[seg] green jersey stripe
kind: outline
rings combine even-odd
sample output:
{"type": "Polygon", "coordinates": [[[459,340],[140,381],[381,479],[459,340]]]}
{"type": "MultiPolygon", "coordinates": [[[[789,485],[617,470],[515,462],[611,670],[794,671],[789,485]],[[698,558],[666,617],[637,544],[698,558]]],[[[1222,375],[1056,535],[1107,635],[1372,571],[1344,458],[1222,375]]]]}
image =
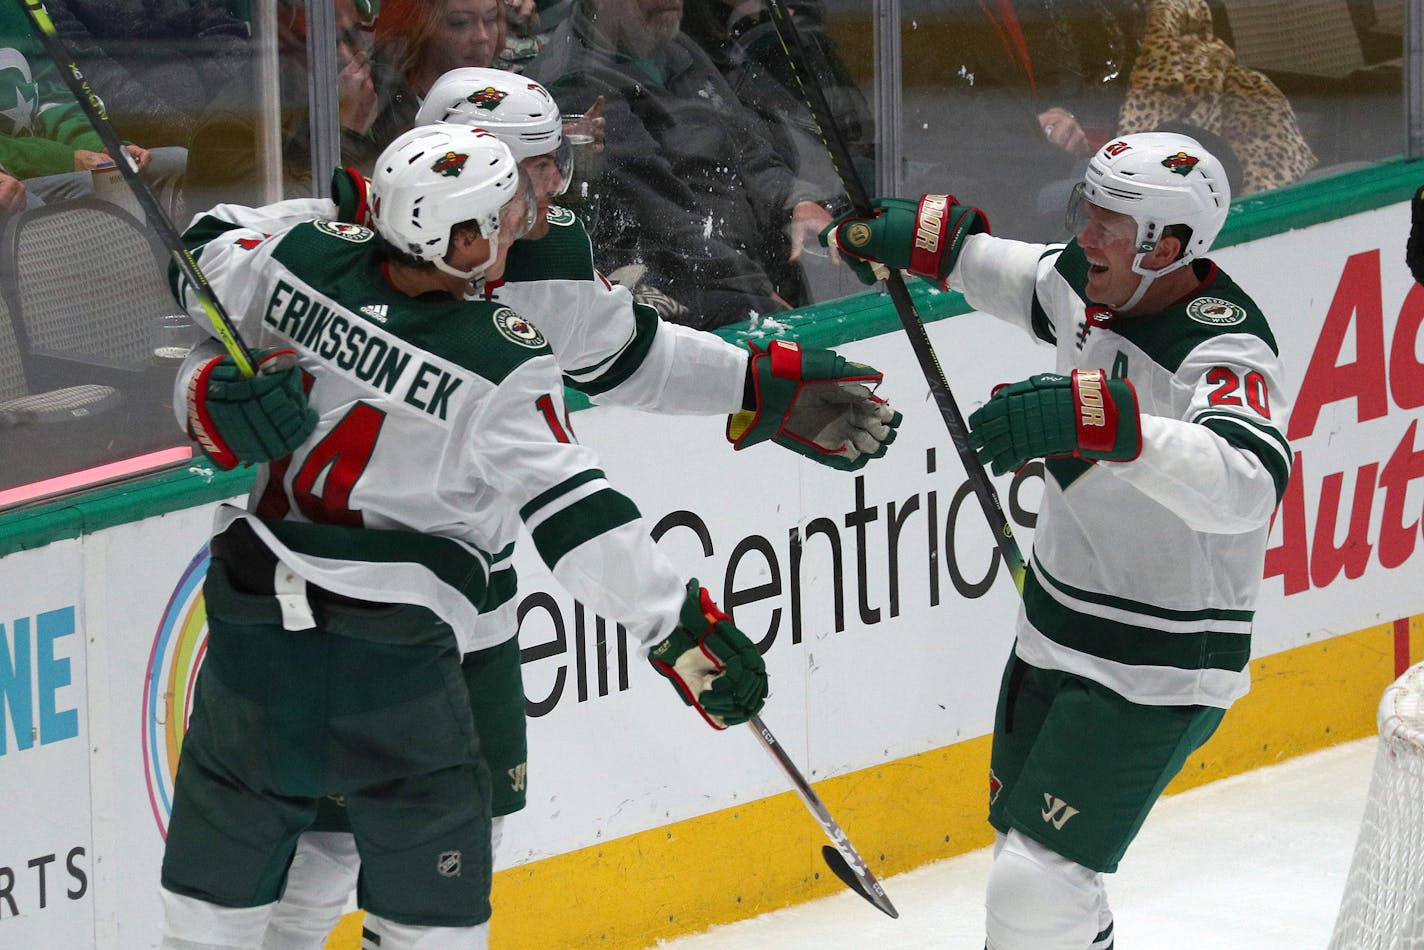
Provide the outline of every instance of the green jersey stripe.
{"type": "Polygon", "coordinates": [[[1281,501],[1287,488],[1292,464],[1289,456],[1282,459],[1279,446],[1268,438],[1263,438],[1249,422],[1231,414],[1216,414],[1208,418],[1198,417],[1198,422],[1217,434],[1239,449],[1253,454],[1260,460],[1272,477],[1277,504],[1281,501]]]}
{"type": "Polygon", "coordinates": [[[1065,648],[1096,657],[1132,666],[1156,666],[1187,670],[1210,669],[1240,672],[1250,659],[1250,633],[1209,630],[1193,633],[1167,633],[1160,629],[1121,622],[1078,612],[1057,602],[1040,582],[1033,569],[1026,576],[1024,596],[1026,614],[1035,629],[1049,640],[1065,648]]]}
{"type": "Polygon", "coordinates": [[[515,568],[511,566],[495,570],[491,573],[485,602],[482,606],[482,611],[487,613],[502,605],[514,597],[517,591],[517,573],[515,568]]]}
{"type": "Polygon", "coordinates": [[[1032,565],[1033,571],[1042,576],[1042,581],[1055,589],[1064,598],[1070,598],[1096,607],[1141,617],[1148,621],[1157,621],[1151,625],[1160,629],[1174,627],[1189,632],[1212,626],[1236,626],[1246,632],[1254,615],[1254,610],[1215,608],[1202,608],[1190,610],[1174,609],[1117,596],[1076,588],[1063,582],[1044,569],[1041,563],[1035,558],[1032,565]]]}
{"type": "Polygon", "coordinates": [[[544,562],[552,567],[565,555],[582,544],[608,531],[639,518],[640,514],[632,500],[611,488],[604,488],[574,503],[533,528],[531,535],[544,562]]]}
{"type": "Polygon", "coordinates": [[[520,518],[527,522],[542,508],[588,482],[606,477],[603,471],[596,469],[589,469],[575,475],[537,495],[520,509],[520,518]]]}
{"type": "Polygon", "coordinates": [[[608,363],[608,360],[589,368],[571,371],[566,374],[574,388],[590,396],[596,396],[618,386],[634,374],[641,366],[653,344],[660,320],[656,311],[644,305],[634,303],[633,310],[635,315],[636,329],[632,338],[624,348],[610,358],[613,362],[594,379],[588,380],[580,379],[608,363]]]}
{"type": "Polygon", "coordinates": [[[379,563],[415,563],[424,568],[478,606],[483,603],[489,574],[488,561],[482,551],[452,539],[406,531],[315,524],[263,518],[263,524],[268,527],[279,541],[295,552],[333,560],[379,563]]]}

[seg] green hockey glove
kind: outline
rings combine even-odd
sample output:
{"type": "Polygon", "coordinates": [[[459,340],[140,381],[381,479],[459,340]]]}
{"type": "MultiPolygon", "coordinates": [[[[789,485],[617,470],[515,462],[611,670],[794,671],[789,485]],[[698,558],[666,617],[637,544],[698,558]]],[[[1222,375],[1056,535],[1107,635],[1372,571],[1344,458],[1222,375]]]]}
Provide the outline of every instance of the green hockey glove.
{"type": "Polygon", "coordinates": [[[215,357],[202,364],[189,382],[187,393],[187,415],[190,435],[220,468],[230,469],[242,462],[268,462],[288,455],[312,433],[317,423],[317,413],[309,407],[295,353],[289,349],[256,351],[256,376],[245,377],[229,355],[215,357]]]}
{"type": "Polygon", "coordinates": [[[1411,226],[1406,245],[1406,263],[1412,275],[1417,282],[1424,283],[1424,187],[1417,189],[1411,200],[1411,226]]]}
{"type": "Polygon", "coordinates": [[[768,679],[763,659],[756,647],[713,602],[710,595],[694,578],[687,585],[688,594],[681,611],[680,621],[670,635],[652,647],[649,658],[655,669],[670,680],[686,704],[694,707],[712,727],[719,730],[745,722],[762,708],[768,693],[768,679]]]}
{"type": "Polygon", "coordinates": [[[369,228],[372,227],[368,197],[369,181],[357,169],[348,167],[338,167],[333,174],[331,186],[333,199],[337,202],[337,220],[344,223],[350,223],[369,228]]]}
{"type": "Polygon", "coordinates": [[[833,246],[862,282],[868,285],[876,282],[875,263],[902,270],[930,280],[942,288],[954,266],[966,237],[972,233],[989,233],[988,218],[977,208],[959,205],[953,195],[925,195],[918,199],[878,198],[873,201],[874,218],[859,217],[853,212],[839,218],[820,233],[819,239],[822,246],[833,246]]]}
{"type": "Polygon", "coordinates": [[[829,350],[802,347],[794,342],[773,340],[764,349],[751,342],[747,374],[747,408],[729,417],[727,436],[737,450],[768,440],[830,467],[842,470],[858,470],[873,458],[880,458],[894,439],[902,416],[871,392],[883,375],[868,365],[851,362],[829,350]]]}
{"type": "Polygon", "coordinates": [[[1102,370],[1076,370],[1069,376],[1042,374],[996,389],[987,403],[970,415],[969,443],[996,476],[1011,472],[1033,458],[1071,455],[1086,460],[1130,461],[1141,452],[1141,433],[1137,399],[1132,384],[1124,379],[1109,379],[1102,370]]]}

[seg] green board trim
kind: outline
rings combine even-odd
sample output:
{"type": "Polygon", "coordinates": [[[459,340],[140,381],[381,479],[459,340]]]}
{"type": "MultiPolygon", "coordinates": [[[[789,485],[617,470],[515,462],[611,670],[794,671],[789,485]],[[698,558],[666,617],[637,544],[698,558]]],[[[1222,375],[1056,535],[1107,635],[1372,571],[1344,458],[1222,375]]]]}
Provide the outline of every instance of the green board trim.
{"type": "MultiPolygon", "coordinates": [[[[183,465],[114,485],[94,487],[55,500],[0,513],[0,557],[113,526],[244,494],[254,478],[250,470],[205,474],[183,465]]],[[[1408,201],[1424,175],[1424,164],[1393,158],[1374,164],[1237,200],[1215,246],[1220,249],[1408,201]]],[[[876,289],[776,315],[774,328],[725,328],[717,333],[735,343],[773,338],[794,339],[807,346],[828,347],[899,331],[901,324],[888,297],[876,289]]],[[[971,311],[960,294],[941,291],[913,278],[907,282],[923,323],[929,323],[971,311]]],[[[569,388],[565,395],[571,412],[590,407],[586,396],[569,388]]]]}

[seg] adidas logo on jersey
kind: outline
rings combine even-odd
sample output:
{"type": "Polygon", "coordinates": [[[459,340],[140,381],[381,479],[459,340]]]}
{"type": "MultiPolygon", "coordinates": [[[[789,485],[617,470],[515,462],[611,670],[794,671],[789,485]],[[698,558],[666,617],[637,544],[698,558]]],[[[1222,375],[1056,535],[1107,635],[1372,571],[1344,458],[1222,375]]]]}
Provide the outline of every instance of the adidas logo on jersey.
{"type": "Polygon", "coordinates": [[[360,308],[360,311],[380,323],[386,323],[388,315],[388,305],[382,304],[370,304],[360,308]]]}

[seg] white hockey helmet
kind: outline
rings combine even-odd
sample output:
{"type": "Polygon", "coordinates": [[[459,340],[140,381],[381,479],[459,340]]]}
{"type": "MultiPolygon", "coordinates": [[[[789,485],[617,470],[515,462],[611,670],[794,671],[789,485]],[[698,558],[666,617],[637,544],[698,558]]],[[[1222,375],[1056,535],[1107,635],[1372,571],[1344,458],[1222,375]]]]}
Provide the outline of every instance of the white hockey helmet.
{"type": "Polygon", "coordinates": [[[1231,198],[1227,176],[1221,162],[1194,139],[1178,133],[1146,132],[1113,138],[1090,159],[1084,181],[1076,187],[1069,214],[1070,228],[1079,231],[1081,200],[1132,217],[1137,225],[1137,259],[1133,265],[1137,273],[1158,276],[1180,267],[1208,251],[1225,222],[1231,198]],[[1184,225],[1192,231],[1180,258],[1161,271],[1146,271],[1140,268],[1141,257],[1153,250],[1168,226],[1184,225]]]}
{"type": "Polygon", "coordinates": [[[562,117],[558,106],[548,91],[539,83],[504,70],[474,67],[460,67],[448,71],[437,79],[425,97],[415,119],[416,126],[437,122],[445,122],[481,127],[499,137],[510,149],[516,160],[551,154],[559,169],[564,184],[559,193],[566,189],[572,173],[572,154],[562,134],[562,117]]]}
{"type": "MultiPolygon", "coordinates": [[[[414,128],[393,140],[378,157],[369,188],[372,225],[381,237],[401,251],[421,260],[429,261],[444,272],[467,279],[477,276],[493,261],[500,234],[502,209],[519,195],[521,182],[518,164],[506,145],[493,135],[478,128],[444,123],[414,128]],[[452,226],[472,219],[478,225],[482,236],[491,242],[491,259],[468,273],[455,270],[444,259],[448,252],[452,226]]],[[[533,214],[527,212],[523,228],[527,229],[533,214]]],[[[526,198],[532,206],[532,195],[526,190],[526,198]]],[[[514,240],[506,235],[505,244],[514,240]]]]}

